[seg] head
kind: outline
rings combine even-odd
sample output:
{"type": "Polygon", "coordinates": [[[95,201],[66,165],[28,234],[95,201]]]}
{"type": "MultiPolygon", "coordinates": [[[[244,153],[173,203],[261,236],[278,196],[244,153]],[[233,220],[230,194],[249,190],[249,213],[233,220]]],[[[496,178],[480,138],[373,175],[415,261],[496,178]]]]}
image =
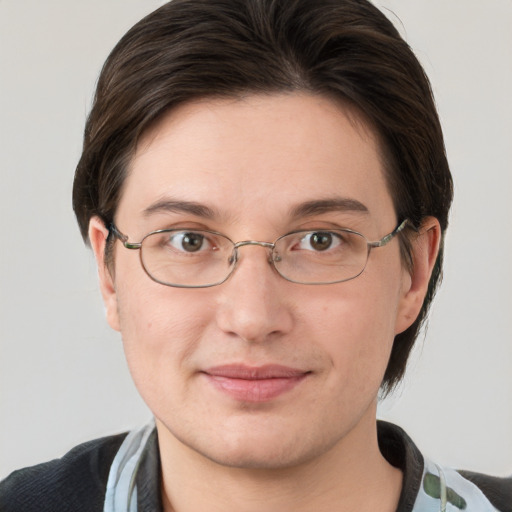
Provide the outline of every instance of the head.
{"type": "MultiPolygon", "coordinates": [[[[83,237],[87,239],[88,223],[96,215],[108,226],[113,222],[138,142],[161,118],[181,105],[205,98],[241,98],[251,95],[303,93],[324,97],[345,106],[375,133],[379,142],[387,184],[398,220],[409,219],[409,227],[399,235],[403,265],[411,266],[410,239],[427,216],[438,218],[443,234],[446,229],[452,194],[452,182],[445,154],[442,133],[428,80],[413,53],[390,22],[370,3],[357,0],[173,0],[143,19],[124,36],[107,59],[98,82],[94,103],[86,126],[83,151],[75,176],[73,205],[83,237]]],[[[442,242],[421,312],[409,328],[396,335],[382,387],[387,392],[399,382],[404,373],[408,356],[427,313],[441,275],[443,249],[442,242]]],[[[112,263],[114,240],[106,244],[107,262],[112,263]]]]}
{"type": "MultiPolygon", "coordinates": [[[[223,464],[239,467],[280,467],[299,463],[328,452],[360,424],[370,428],[379,387],[389,391],[402,377],[408,357],[441,274],[442,242],[453,191],[440,127],[427,78],[417,60],[388,20],[369,3],[353,0],[173,0],[141,21],[122,38],[107,60],[100,76],[74,184],[74,206],[84,238],[89,237],[97,258],[109,323],[122,334],[126,356],[137,387],[157,418],[161,444],[176,442],[223,464]],[[307,286],[283,280],[269,263],[267,247],[242,246],[239,266],[227,281],[211,288],[187,289],[164,286],[147,278],[134,251],[127,251],[109,228],[113,223],[133,242],[139,242],[151,230],[178,228],[221,232],[235,242],[249,240],[272,242],[282,235],[302,229],[352,228],[376,242],[408,218],[408,224],[388,245],[373,250],[362,275],[344,283],[307,286]],[[342,197],[343,209],[324,206],[333,198],[342,197]]],[[[351,439],[350,446],[365,446],[351,439]]]]}

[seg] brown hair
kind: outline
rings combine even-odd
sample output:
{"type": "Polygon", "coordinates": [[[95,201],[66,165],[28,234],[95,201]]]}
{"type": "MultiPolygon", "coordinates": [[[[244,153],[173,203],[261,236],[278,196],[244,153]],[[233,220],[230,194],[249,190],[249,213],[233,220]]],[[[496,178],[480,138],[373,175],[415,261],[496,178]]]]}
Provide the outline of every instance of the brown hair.
{"type": "MultiPolygon", "coordinates": [[[[445,232],[453,190],[441,129],[429,82],[416,57],[389,20],[372,4],[364,0],[173,0],[141,20],[121,39],[107,59],[100,75],[92,109],[85,128],[83,151],[76,170],[73,194],[73,205],[83,237],[87,239],[88,222],[96,214],[109,226],[113,221],[129,162],[141,134],[163,114],[179,104],[201,98],[302,91],[338,99],[355,107],[380,135],[385,154],[387,178],[398,220],[408,218],[412,227],[417,229],[425,216],[435,216],[445,232]]],[[[408,357],[432,299],[441,274],[443,251],[442,246],[422,309],[414,324],[396,337],[383,383],[383,391],[390,391],[402,378],[408,357]]],[[[405,235],[401,240],[407,257],[407,239],[405,235]]]]}

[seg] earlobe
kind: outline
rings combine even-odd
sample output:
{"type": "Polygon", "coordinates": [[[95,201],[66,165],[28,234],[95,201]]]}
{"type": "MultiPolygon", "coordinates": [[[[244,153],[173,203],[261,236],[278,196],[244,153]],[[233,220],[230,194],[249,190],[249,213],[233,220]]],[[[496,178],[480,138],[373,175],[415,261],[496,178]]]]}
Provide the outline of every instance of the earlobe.
{"type": "Polygon", "coordinates": [[[412,267],[410,271],[404,270],[407,274],[404,278],[403,285],[402,296],[397,313],[397,319],[395,327],[395,334],[402,332],[408,328],[416,319],[420,311],[427,292],[430,279],[439,251],[441,239],[441,228],[438,220],[433,217],[426,217],[417,233],[411,241],[412,267]]]}
{"type": "Polygon", "coordinates": [[[115,330],[120,331],[117,303],[117,297],[113,275],[107,266],[105,260],[105,247],[108,235],[108,230],[101,219],[95,216],[90,219],[88,232],[89,238],[95,257],[97,265],[100,288],[105,306],[107,320],[110,326],[115,330]]]}

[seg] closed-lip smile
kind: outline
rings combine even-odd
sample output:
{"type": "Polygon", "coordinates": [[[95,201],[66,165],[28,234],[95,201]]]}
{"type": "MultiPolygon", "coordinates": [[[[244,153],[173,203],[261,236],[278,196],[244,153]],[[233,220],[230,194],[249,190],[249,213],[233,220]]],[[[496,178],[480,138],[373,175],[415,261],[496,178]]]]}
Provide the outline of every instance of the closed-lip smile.
{"type": "Polygon", "coordinates": [[[215,388],[238,401],[251,402],[266,402],[274,399],[292,389],[306,378],[311,372],[281,365],[271,364],[259,366],[251,366],[243,364],[229,364],[209,368],[201,372],[215,388]]]}

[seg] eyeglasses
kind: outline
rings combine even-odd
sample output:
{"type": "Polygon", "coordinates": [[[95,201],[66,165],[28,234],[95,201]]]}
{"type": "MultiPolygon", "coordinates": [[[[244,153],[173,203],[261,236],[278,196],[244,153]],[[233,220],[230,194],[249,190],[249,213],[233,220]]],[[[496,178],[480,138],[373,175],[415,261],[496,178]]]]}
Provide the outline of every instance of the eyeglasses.
{"type": "Polygon", "coordinates": [[[214,231],[186,229],[167,229],[150,232],[138,243],[128,242],[128,237],[120,232],[113,223],[110,227],[110,233],[122,242],[125,248],[140,251],[140,259],[143,269],[152,280],[167,286],[187,288],[200,288],[216,286],[226,281],[234,271],[239,260],[239,248],[246,246],[260,246],[269,250],[269,262],[284,279],[298,284],[315,285],[340,283],[356,278],[364,271],[371,249],[385,246],[407,225],[407,218],[391,232],[378,241],[370,241],[361,233],[348,229],[319,229],[294,231],[278,238],[273,243],[249,240],[235,243],[226,236],[214,231]]]}

